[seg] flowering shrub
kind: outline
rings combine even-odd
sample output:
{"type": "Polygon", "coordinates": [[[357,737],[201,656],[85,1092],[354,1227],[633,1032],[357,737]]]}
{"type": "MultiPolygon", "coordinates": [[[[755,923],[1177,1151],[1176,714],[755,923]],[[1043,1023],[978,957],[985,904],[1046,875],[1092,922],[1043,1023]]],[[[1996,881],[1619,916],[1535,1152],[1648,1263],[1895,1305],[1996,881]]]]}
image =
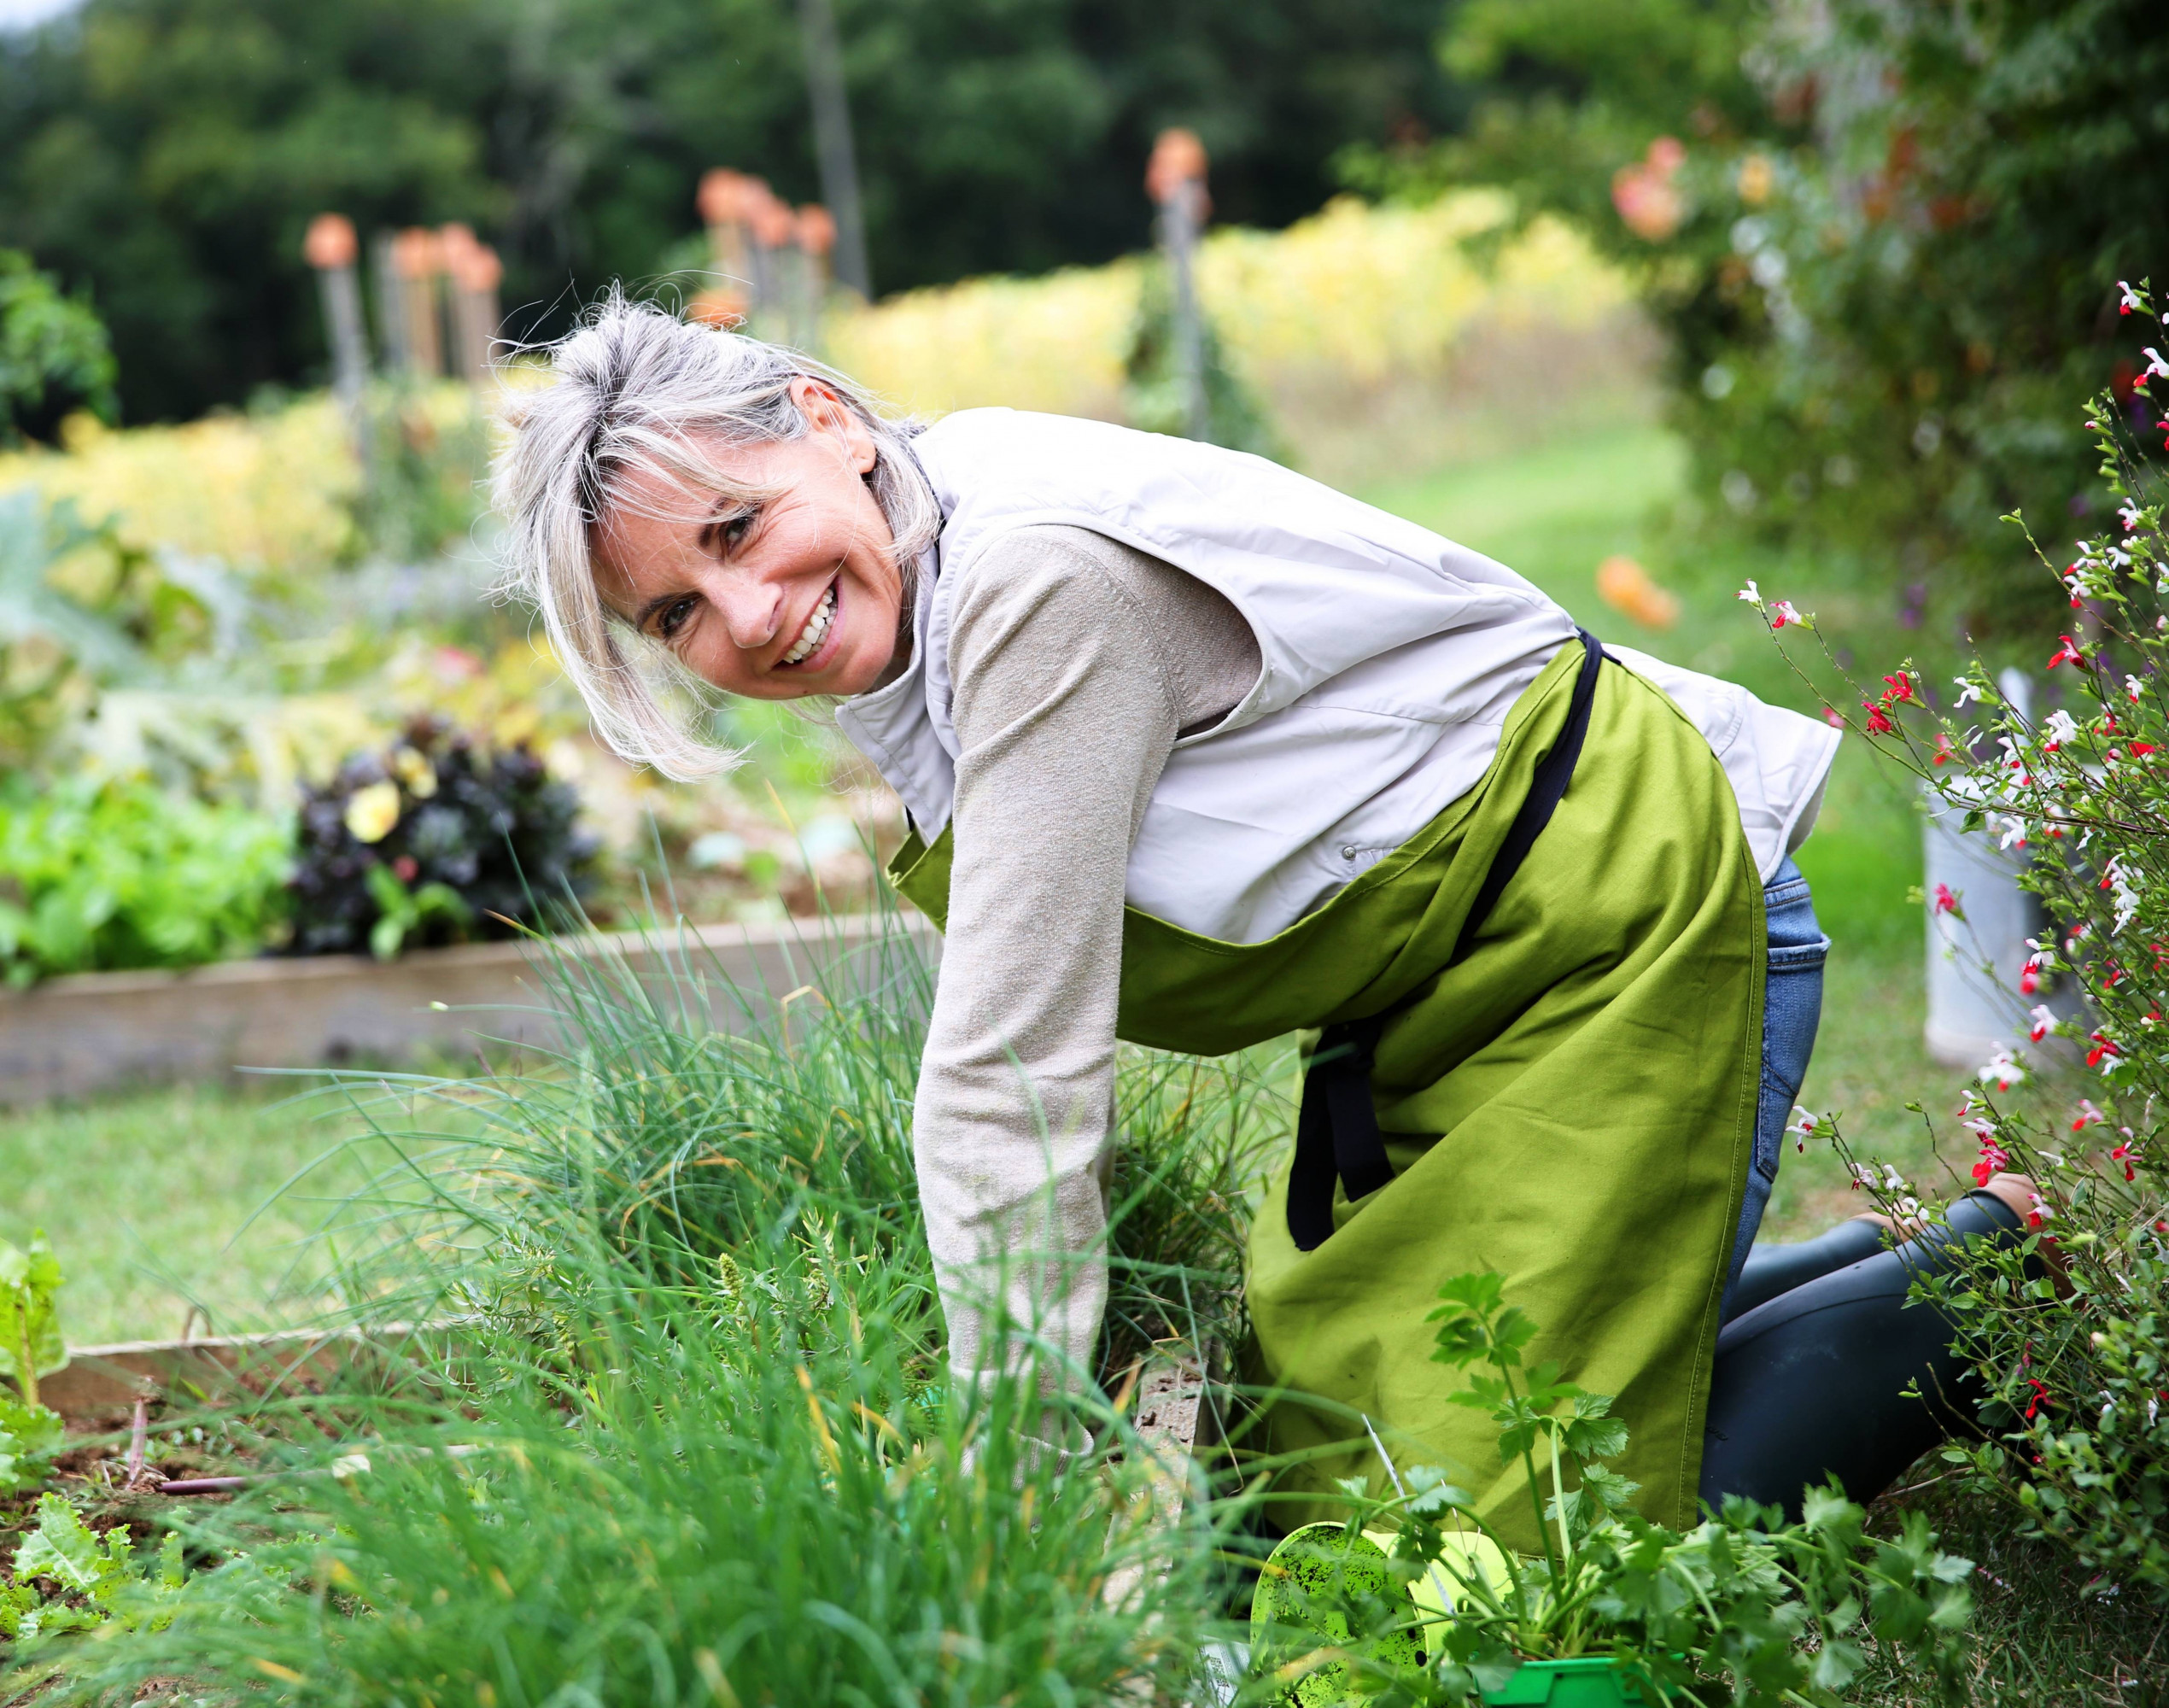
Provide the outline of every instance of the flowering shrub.
{"type": "MultiPolygon", "coordinates": [[[[1989,1393],[1990,1441],[1948,1451],[1975,1479],[2016,1500],[2032,1527],[2073,1547],[2088,1565],[2169,1598],[2169,543],[2164,468],[2138,430],[2151,420],[2104,391],[2084,412],[2117,511],[2107,530],[2079,542],[2058,576],[2071,616],[2044,660],[2055,705],[2037,720],[2010,702],[1978,660],[1941,695],[1905,662],[1842,719],[1923,777],[1970,828],[2033,856],[2020,881],[2042,898],[2053,927],[2029,945],[2019,994],[2034,999],[2026,1039],[1997,1050],[1967,1090],[1957,1114],[1979,1183],[2005,1169],[2029,1174],[2037,1184],[2021,1246],[1973,1258],[1927,1288],[1961,1325],[1989,1393]],[[2026,1116],[1999,1100],[2029,1073],[2025,1047],[2063,1039],[2093,1084],[2060,1120],[2026,1116]]],[[[1856,1179],[1895,1214],[1924,1214],[1895,1171],[1856,1165],[1856,1179]]],[[[1805,619],[1749,586],[1743,593],[1774,630],[1805,619]]],[[[2121,287],[2125,317],[2154,321],[2147,289],[2121,287]]],[[[1965,897],[1940,886],[1928,904],[1963,921],[1965,897]]],[[[2169,364],[2148,346],[2146,382],[2169,378],[2169,364]]]]}
{"type": "Polygon", "coordinates": [[[412,723],[398,746],[351,758],[328,787],[307,792],[301,815],[298,865],[290,884],[294,916],[292,951],[305,954],[370,951],[387,959],[411,943],[442,943],[471,936],[502,938],[538,922],[549,904],[568,902],[586,891],[599,844],[578,825],[579,799],[524,743],[488,752],[469,737],[426,717],[412,723]]]}

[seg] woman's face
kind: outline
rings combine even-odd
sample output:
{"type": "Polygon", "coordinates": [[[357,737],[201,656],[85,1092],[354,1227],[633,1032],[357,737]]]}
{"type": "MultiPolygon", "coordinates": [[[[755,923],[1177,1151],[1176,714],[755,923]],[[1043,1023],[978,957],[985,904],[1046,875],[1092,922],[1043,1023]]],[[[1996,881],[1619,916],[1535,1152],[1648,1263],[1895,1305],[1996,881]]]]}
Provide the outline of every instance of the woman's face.
{"type": "Polygon", "coordinates": [[[734,484],[772,490],[780,495],[752,503],[689,506],[685,494],[658,483],[635,487],[601,519],[593,549],[598,589],[612,610],[669,648],[694,674],[728,693],[778,700],[814,694],[854,695],[879,685],[900,661],[901,576],[892,553],[893,535],[864,476],[876,465],[876,446],[862,424],[825,385],[803,377],[792,382],[792,396],[815,430],[794,442],[711,445],[713,463],[734,484]]]}

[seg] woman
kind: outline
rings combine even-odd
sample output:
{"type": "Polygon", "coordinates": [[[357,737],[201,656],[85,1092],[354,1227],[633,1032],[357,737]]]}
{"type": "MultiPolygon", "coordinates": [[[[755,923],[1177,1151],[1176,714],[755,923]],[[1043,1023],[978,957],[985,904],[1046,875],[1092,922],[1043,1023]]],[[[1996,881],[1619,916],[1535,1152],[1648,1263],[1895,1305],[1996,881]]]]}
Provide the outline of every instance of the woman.
{"type": "MultiPolygon", "coordinates": [[[[1314,1451],[1296,1486],[1376,1471],[1355,1414],[1478,1477],[1494,1475],[1485,1419],[1453,1406],[1424,1320],[1444,1276],[1488,1264],[1543,1331],[1529,1354],[1621,1400],[1645,1510],[1675,1524],[1726,1491],[1787,1497],[1831,1467],[1861,1486],[1899,1470],[1932,1419],[1896,1390],[1931,1366],[1949,1331],[1917,1309],[1894,1330],[1915,1247],[1893,1254],[1866,1222],[1743,1274],[1816,1027],[1824,940],[1791,853],[1812,826],[1837,734],[1728,686],[1589,639],[1558,606],[1506,568],[1259,459],[1089,422],[979,409],[921,430],[882,420],[850,382],[792,353],[613,299],[552,353],[556,383],[521,401],[498,483],[517,577],[614,748],[681,777],[726,763],[664,713],[651,683],[658,669],[755,699],[823,698],[911,816],[898,886],[944,927],[947,945],[915,1106],[915,1149],[957,1378],[968,1380],[1050,1347],[1073,1389],[1088,1383],[1099,1319],[1115,1038],[1212,1054],[1319,1027],[1293,1164],[1257,1215],[1247,1281],[1260,1379],[1331,1403],[1273,1407],[1273,1445],[1314,1451]],[[1757,1420],[1828,1390],[1863,1311],[1904,1371],[1802,1444],[1757,1420]],[[1720,1342],[1728,1287],[1758,1299],[1720,1342]]],[[[1511,1532],[1523,1517],[1503,1476],[1485,1497],[1511,1532]]]]}

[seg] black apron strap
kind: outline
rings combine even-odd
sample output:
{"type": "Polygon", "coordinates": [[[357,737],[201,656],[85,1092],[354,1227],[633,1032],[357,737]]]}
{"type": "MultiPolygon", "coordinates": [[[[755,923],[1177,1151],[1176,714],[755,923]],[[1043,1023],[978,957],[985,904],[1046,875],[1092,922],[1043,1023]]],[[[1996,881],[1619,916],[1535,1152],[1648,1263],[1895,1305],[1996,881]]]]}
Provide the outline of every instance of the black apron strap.
{"type": "MultiPolygon", "coordinates": [[[[1313,1250],[1334,1231],[1332,1206],[1336,1178],[1352,1202],[1385,1184],[1393,1178],[1371,1100],[1371,1074],[1375,1050],[1390,1011],[1325,1027],[1305,1075],[1287,1202],[1288,1229],[1299,1250],[1313,1250]]],[[[1460,960],[1546,825],[1570,784],[1585,741],[1603,654],[1600,644],[1585,630],[1577,630],[1585,653],[1571,696],[1566,722],[1555,746],[1536,766],[1529,788],[1467,914],[1450,962],[1460,960]]]]}

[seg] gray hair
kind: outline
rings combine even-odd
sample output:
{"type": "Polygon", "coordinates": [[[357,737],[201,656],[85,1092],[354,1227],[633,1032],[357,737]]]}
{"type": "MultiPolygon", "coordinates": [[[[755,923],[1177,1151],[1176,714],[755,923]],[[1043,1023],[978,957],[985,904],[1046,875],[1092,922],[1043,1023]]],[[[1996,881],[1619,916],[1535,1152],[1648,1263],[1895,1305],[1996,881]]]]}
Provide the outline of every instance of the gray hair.
{"type": "Polygon", "coordinates": [[[513,397],[504,412],[511,433],[493,468],[493,501],[507,525],[506,569],[500,589],[535,605],[561,665],[587,702],[599,734],[620,756],[685,781],[729,769],[738,756],[703,739],[667,707],[662,689],[699,692],[704,687],[665,649],[634,631],[605,605],[595,584],[591,540],[598,521],[637,483],[653,481],[685,492],[748,501],[773,494],[737,488],[700,447],[702,437],[748,444],[799,440],[812,429],[788,392],[793,379],[808,377],[833,389],[872,436],[879,455],[870,487],[893,535],[895,557],[909,594],[916,561],[938,535],[941,512],[908,447],[917,424],[881,418],[868,392],[839,373],[797,352],[734,332],[681,320],[652,303],[629,301],[614,288],[574,331],[547,349],[554,383],[513,397]]]}

